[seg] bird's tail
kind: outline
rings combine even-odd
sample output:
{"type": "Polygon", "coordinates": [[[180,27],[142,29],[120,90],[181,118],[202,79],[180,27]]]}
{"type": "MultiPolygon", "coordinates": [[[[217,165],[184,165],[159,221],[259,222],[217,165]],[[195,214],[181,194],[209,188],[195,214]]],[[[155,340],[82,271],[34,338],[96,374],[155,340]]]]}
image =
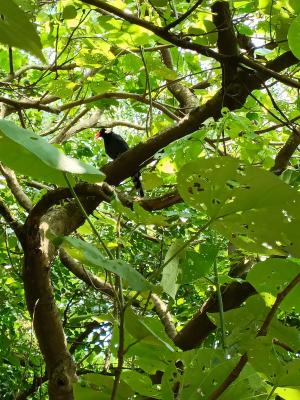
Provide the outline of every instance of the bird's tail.
{"type": "Polygon", "coordinates": [[[135,187],[139,193],[140,197],[144,197],[144,192],[142,184],[140,179],[141,175],[140,172],[138,172],[134,175],[133,175],[132,179],[135,187]]]}

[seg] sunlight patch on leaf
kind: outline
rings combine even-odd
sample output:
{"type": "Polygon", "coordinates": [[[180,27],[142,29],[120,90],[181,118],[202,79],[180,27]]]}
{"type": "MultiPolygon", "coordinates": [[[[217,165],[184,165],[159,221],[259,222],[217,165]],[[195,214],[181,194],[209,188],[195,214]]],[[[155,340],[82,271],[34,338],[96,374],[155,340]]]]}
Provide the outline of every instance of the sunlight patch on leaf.
{"type": "Polygon", "coordinates": [[[290,187],[273,174],[259,168],[247,165],[239,160],[228,157],[201,159],[187,164],[178,172],[178,190],[185,202],[191,206],[207,214],[212,220],[212,226],[237,246],[251,252],[265,254],[290,254],[296,257],[300,256],[300,194],[294,189],[290,187]]]}

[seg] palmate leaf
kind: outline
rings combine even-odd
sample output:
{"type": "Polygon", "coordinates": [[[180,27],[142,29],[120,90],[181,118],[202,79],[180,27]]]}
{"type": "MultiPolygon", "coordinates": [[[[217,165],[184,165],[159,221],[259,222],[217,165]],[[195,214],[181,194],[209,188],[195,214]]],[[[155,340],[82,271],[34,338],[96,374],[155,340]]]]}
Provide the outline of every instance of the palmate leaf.
{"type": "Polygon", "coordinates": [[[11,0],[7,0],[3,1],[0,1],[0,12],[2,16],[0,20],[0,42],[5,44],[25,50],[37,57],[42,61],[45,61],[44,57],[41,51],[42,47],[40,39],[36,31],[34,24],[30,22],[25,12],[11,0]]]}
{"type": "Polygon", "coordinates": [[[69,157],[50,144],[44,139],[30,131],[19,127],[13,123],[5,120],[0,120],[0,161],[18,173],[38,179],[43,181],[60,185],[67,186],[62,172],[66,172],[77,176],[82,180],[89,182],[98,182],[103,180],[105,175],[96,168],[90,165],[84,163],[79,160],[69,157]]]}
{"type": "Polygon", "coordinates": [[[248,166],[239,160],[228,157],[217,158],[203,159],[186,164],[178,173],[178,189],[185,202],[191,206],[206,213],[211,218],[213,227],[230,240],[238,247],[252,252],[264,254],[289,254],[300,257],[300,194],[294,189],[290,187],[273,174],[256,167],[248,166]]]}
{"type": "Polygon", "coordinates": [[[127,281],[127,282],[131,288],[137,291],[146,291],[151,290],[152,286],[144,277],[129,264],[119,259],[110,260],[103,256],[101,252],[93,245],[76,238],[66,237],[57,237],[52,240],[58,245],[62,245],[66,252],[73,257],[84,264],[98,269],[103,269],[116,274],[127,281]]]}

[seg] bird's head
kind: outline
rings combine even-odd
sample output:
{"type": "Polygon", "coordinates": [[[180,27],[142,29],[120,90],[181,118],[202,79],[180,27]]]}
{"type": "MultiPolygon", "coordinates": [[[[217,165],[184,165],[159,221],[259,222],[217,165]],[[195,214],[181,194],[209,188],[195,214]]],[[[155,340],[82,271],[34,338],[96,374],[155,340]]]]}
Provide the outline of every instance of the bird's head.
{"type": "Polygon", "coordinates": [[[103,137],[103,135],[107,134],[106,130],[105,128],[101,128],[100,131],[97,132],[95,136],[96,141],[97,140],[102,138],[100,137],[103,137]]]}

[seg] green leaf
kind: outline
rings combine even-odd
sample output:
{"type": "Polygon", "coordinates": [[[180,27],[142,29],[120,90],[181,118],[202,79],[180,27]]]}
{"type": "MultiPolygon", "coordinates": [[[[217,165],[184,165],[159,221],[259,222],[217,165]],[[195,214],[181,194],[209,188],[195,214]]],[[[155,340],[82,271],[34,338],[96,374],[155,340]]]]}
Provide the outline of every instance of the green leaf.
{"type": "Polygon", "coordinates": [[[163,183],[163,179],[153,172],[144,172],[143,175],[143,185],[146,190],[152,190],[162,185],[163,183]]]}
{"type": "Polygon", "coordinates": [[[161,68],[156,68],[151,71],[151,75],[160,79],[171,80],[171,81],[177,79],[178,77],[177,73],[174,71],[166,67],[159,67],[161,68]]]}
{"type": "MultiPolygon", "coordinates": [[[[110,400],[114,381],[114,378],[111,376],[107,376],[100,374],[95,374],[89,373],[80,378],[80,382],[73,385],[75,397],[76,400],[96,400],[100,398],[103,400],[110,400]]],[[[123,381],[119,382],[118,395],[118,400],[128,400],[134,393],[132,389],[123,381]]]]}
{"type": "Polygon", "coordinates": [[[177,283],[182,284],[190,283],[206,275],[207,275],[215,260],[218,252],[218,247],[210,243],[206,243],[201,245],[200,249],[200,253],[193,251],[187,251],[184,258],[179,266],[179,273],[177,283]]]}
{"type": "Polygon", "coordinates": [[[57,237],[53,240],[56,244],[60,244],[67,252],[69,254],[81,262],[92,267],[99,267],[116,274],[128,282],[131,288],[138,291],[146,291],[151,290],[151,284],[137,271],[129,264],[121,260],[116,259],[114,260],[110,260],[104,257],[96,247],[77,238],[65,237],[57,237]]]}
{"type": "Polygon", "coordinates": [[[299,400],[300,396],[300,389],[288,388],[277,388],[274,394],[277,394],[281,397],[286,400],[299,400]]]}
{"type": "MultiPolygon", "coordinates": [[[[272,258],[263,262],[257,263],[249,272],[246,279],[254,286],[258,293],[266,292],[276,296],[281,291],[287,287],[292,280],[300,271],[300,265],[288,259],[272,258]]],[[[296,312],[300,312],[300,305],[299,301],[300,295],[300,285],[298,284],[290,291],[281,304],[280,308],[288,311],[295,310],[296,312]]]]}
{"type": "Polygon", "coordinates": [[[167,6],[168,2],[168,0],[152,0],[151,2],[154,6],[161,7],[167,6]]]}
{"type": "Polygon", "coordinates": [[[282,323],[276,319],[273,319],[271,324],[268,330],[268,334],[273,338],[277,339],[283,343],[287,344],[290,348],[294,350],[295,354],[300,348],[300,338],[299,331],[296,326],[286,326],[282,323]]]}
{"type": "Polygon", "coordinates": [[[67,83],[65,79],[59,79],[52,81],[49,85],[49,89],[50,93],[61,98],[66,98],[71,96],[73,92],[73,90],[76,85],[76,84],[72,82],[68,82],[67,83]]]}
{"type": "Polygon", "coordinates": [[[82,180],[90,182],[98,182],[103,180],[105,175],[94,167],[73,158],[67,156],[54,146],[50,144],[44,139],[31,131],[18,127],[14,123],[4,120],[0,120],[0,161],[18,173],[44,181],[54,183],[60,185],[67,186],[62,172],[65,172],[76,175],[82,180]]]}
{"type": "Polygon", "coordinates": [[[300,13],[300,4],[299,0],[289,0],[289,2],[290,6],[294,9],[296,13],[300,13]]]}
{"type": "Polygon", "coordinates": [[[278,382],[278,378],[283,374],[285,369],[283,365],[280,361],[278,355],[273,349],[273,346],[271,338],[267,336],[261,336],[253,339],[249,342],[247,354],[248,352],[249,361],[255,369],[255,370],[264,374],[268,377],[268,380],[275,384],[278,382]]]}
{"type": "MultiPolygon", "coordinates": [[[[96,390],[92,388],[84,386],[87,384],[85,383],[83,379],[81,379],[81,383],[76,383],[73,385],[74,395],[76,400],[98,400],[99,398],[99,390],[96,390]]],[[[106,394],[102,391],[101,395],[103,400],[108,400],[110,399],[110,395],[111,394],[107,393],[106,394]]]]}
{"type": "Polygon", "coordinates": [[[185,202],[197,209],[209,215],[212,221],[212,226],[235,244],[239,248],[263,254],[290,254],[296,257],[300,256],[300,196],[298,192],[284,183],[273,174],[256,167],[248,166],[238,160],[228,157],[217,158],[202,159],[186,164],[178,174],[178,190],[185,202]]]}
{"type": "MultiPolygon", "coordinates": [[[[163,399],[173,399],[173,388],[176,383],[180,382],[180,398],[186,400],[208,399],[213,391],[220,385],[221,385],[237,363],[239,358],[238,355],[227,359],[225,352],[219,349],[213,349],[203,348],[196,351],[194,350],[176,354],[176,359],[169,367],[162,380],[162,385],[163,399]],[[178,360],[182,360],[184,367],[183,372],[179,373],[178,368],[175,367],[175,362],[178,364],[178,360]]],[[[235,384],[230,386],[226,391],[226,399],[250,399],[249,388],[245,389],[241,396],[237,396],[235,386],[239,384],[239,379],[245,382],[249,385],[248,379],[253,377],[254,372],[252,368],[249,369],[245,367],[241,373],[240,377],[235,380],[235,384]],[[231,393],[227,397],[227,391],[231,393]]]]}
{"type": "Polygon", "coordinates": [[[135,338],[139,341],[146,341],[153,344],[157,344],[162,345],[172,352],[174,351],[172,347],[164,338],[159,336],[142,318],[137,316],[130,307],[127,307],[125,313],[125,326],[128,332],[135,338]]]}
{"type": "Polygon", "coordinates": [[[35,27],[29,20],[24,11],[11,0],[0,1],[0,14],[3,16],[0,20],[0,41],[5,44],[25,50],[37,57],[44,63],[45,59],[41,51],[42,47],[41,42],[35,27]]]}
{"type": "MultiPolygon", "coordinates": [[[[224,314],[225,326],[225,331],[228,332],[226,339],[226,345],[231,348],[236,352],[242,353],[248,350],[249,342],[256,336],[258,328],[261,326],[261,321],[263,321],[269,311],[262,296],[257,294],[250,297],[246,300],[246,304],[242,307],[226,311],[224,314]]],[[[218,311],[214,313],[209,313],[209,318],[217,327],[221,327],[220,315],[218,311]]]]}
{"type": "Polygon", "coordinates": [[[123,371],[122,374],[121,378],[123,382],[124,382],[128,385],[137,393],[144,396],[148,396],[156,398],[161,398],[156,396],[159,394],[159,393],[157,388],[153,386],[152,385],[151,379],[146,375],[133,370],[126,370],[128,371],[123,371]]]}
{"type": "Polygon", "coordinates": [[[288,33],[288,42],[290,49],[296,58],[300,59],[300,15],[294,19],[289,28],[288,33]]]}
{"type": "Polygon", "coordinates": [[[67,5],[63,10],[63,19],[72,19],[76,18],[77,14],[76,8],[72,5],[67,5]]]}
{"type": "Polygon", "coordinates": [[[123,206],[121,203],[114,199],[111,203],[115,210],[124,215],[131,220],[137,223],[137,224],[148,225],[166,226],[169,224],[167,220],[163,215],[159,215],[151,213],[147,211],[137,203],[134,203],[132,210],[127,207],[123,206]]]}
{"type": "Polygon", "coordinates": [[[99,94],[108,92],[113,89],[113,85],[111,83],[104,80],[100,81],[95,81],[91,82],[90,86],[92,91],[95,93],[93,94],[99,94]]]}
{"type": "Polygon", "coordinates": [[[180,251],[184,243],[184,241],[178,238],[169,248],[165,258],[164,263],[167,263],[162,272],[161,286],[163,287],[164,291],[174,299],[176,295],[179,285],[176,283],[179,272],[179,265],[180,259],[185,255],[185,249],[180,251]]]}

